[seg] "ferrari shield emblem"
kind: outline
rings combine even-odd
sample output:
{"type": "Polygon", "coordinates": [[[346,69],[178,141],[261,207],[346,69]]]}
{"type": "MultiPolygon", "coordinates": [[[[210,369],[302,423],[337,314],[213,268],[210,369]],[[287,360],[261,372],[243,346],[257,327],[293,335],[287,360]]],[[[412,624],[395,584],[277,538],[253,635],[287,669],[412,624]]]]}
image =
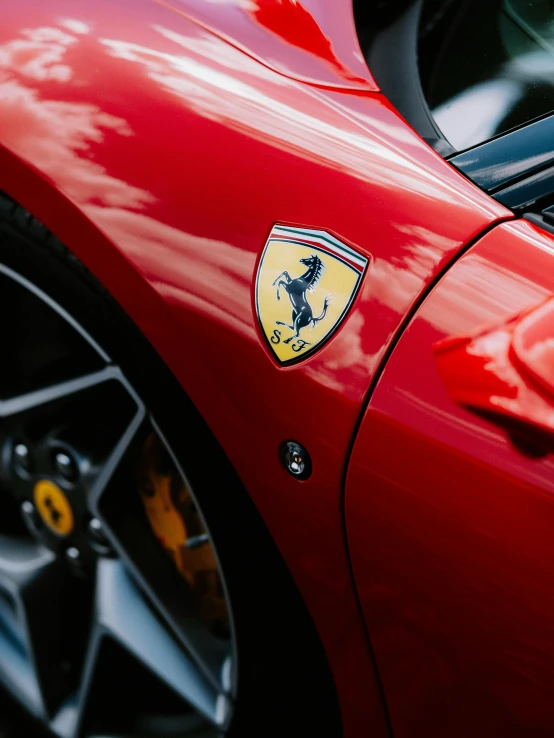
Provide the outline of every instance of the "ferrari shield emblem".
{"type": "Polygon", "coordinates": [[[314,351],[333,333],[346,315],[354,299],[368,264],[368,258],[325,231],[300,228],[276,224],[272,229],[259,264],[256,285],[256,308],[261,327],[270,347],[281,364],[288,364],[301,360],[314,351]]]}

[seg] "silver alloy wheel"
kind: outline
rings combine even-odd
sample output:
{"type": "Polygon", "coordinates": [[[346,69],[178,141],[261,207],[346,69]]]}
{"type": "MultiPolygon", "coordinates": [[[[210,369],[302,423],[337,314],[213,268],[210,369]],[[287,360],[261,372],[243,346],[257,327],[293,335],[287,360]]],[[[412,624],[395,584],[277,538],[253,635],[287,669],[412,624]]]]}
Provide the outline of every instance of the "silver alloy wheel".
{"type": "MultiPolygon", "coordinates": [[[[29,712],[59,737],[106,735],[167,735],[216,736],[224,732],[231,719],[236,691],[236,647],[230,603],[216,552],[192,489],[156,422],[119,368],[112,363],[104,351],[64,309],[20,275],[0,264],[0,287],[18,294],[15,304],[55,313],[60,340],[69,340],[68,355],[79,353],[79,372],[73,377],[65,364],[56,379],[51,373],[42,380],[12,377],[5,388],[0,374],[1,511],[0,530],[0,681],[29,712]],[[191,496],[203,526],[193,545],[212,547],[227,614],[227,629],[222,633],[202,616],[190,582],[159,543],[136,487],[137,467],[146,438],[154,436],[166,452],[172,472],[191,496]]],[[[22,334],[18,349],[26,343],[22,334]]]]}

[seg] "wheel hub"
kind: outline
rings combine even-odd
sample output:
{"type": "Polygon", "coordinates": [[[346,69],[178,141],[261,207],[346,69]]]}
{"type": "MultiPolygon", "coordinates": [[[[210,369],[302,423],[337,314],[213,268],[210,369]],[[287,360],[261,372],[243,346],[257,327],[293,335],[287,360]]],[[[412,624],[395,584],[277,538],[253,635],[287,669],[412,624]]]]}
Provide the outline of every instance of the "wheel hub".
{"type": "Polygon", "coordinates": [[[65,537],[71,534],[74,528],[74,518],[73,511],[68,499],[64,494],[59,486],[50,480],[46,479],[41,479],[34,485],[34,501],[38,512],[44,524],[57,536],[65,537]]]}
{"type": "Polygon", "coordinates": [[[20,508],[27,529],[34,539],[58,555],[64,557],[72,573],[80,577],[92,572],[97,555],[109,555],[113,552],[104,534],[100,521],[94,517],[89,505],[87,492],[90,472],[93,467],[90,454],[86,454],[59,438],[60,433],[49,432],[46,437],[32,441],[8,438],[4,455],[8,467],[9,491],[20,508]]]}

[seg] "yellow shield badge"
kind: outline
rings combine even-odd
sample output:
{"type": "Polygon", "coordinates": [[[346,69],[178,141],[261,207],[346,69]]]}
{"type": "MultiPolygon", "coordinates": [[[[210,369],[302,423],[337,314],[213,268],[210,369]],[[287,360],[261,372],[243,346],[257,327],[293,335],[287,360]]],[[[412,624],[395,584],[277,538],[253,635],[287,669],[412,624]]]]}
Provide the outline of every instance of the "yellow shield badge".
{"type": "Polygon", "coordinates": [[[275,356],[281,364],[286,365],[303,359],[317,349],[336,329],[347,313],[354,299],[368,264],[368,258],[325,231],[276,224],[270,233],[259,264],[256,283],[256,308],[262,330],[275,356]]]}

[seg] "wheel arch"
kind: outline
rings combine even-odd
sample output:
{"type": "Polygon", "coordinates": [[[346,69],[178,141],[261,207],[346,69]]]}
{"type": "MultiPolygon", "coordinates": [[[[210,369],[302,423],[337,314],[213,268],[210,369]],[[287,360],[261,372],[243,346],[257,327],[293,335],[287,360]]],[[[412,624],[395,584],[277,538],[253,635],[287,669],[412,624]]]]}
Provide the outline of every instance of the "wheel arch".
{"type": "MultiPolygon", "coordinates": [[[[230,735],[241,734],[244,719],[266,726],[268,712],[274,716],[268,734],[281,736],[292,718],[300,732],[315,729],[318,734],[333,737],[342,735],[341,716],[334,680],[323,646],[302,596],[265,522],[259,513],[234,466],[203,417],[171,370],[140,329],[99,280],[32,214],[12,197],[0,191],[0,238],[16,248],[26,242],[52,262],[57,262],[54,272],[77,273],[83,290],[88,292],[79,322],[84,331],[100,343],[116,366],[123,367],[122,356],[126,359],[126,376],[146,403],[147,413],[155,428],[161,430],[183,468],[193,489],[202,495],[202,505],[223,564],[232,571],[231,602],[236,616],[238,603],[239,617],[234,619],[237,636],[245,641],[256,631],[255,647],[238,654],[239,672],[238,699],[230,735]],[[272,672],[269,678],[259,657],[260,640],[266,641],[268,629],[276,633],[269,648],[272,672]],[[286,699],[291,712],[281,711],[281,686],[288,690],[286,699]],[[255,582],[256,607],[244,607],[253,597],[251,582],[255,582]],[[96,297],[105,303],[94,311],[89,310],[96,297]],[[241,699],[243,693],[249,695],[245,705],[241,699]],[[244,660],[248,668],[240,672],[244,660]],[[127,339],[119,341],[124,331],[127,339]],[[243,576],[247,566],[250,576],[243,576]],[[229,531],[232,520],[233,536],[229,531]]],[[[71,315],[72,289],[60,295],[60,284],[50,291],[48,277],[40,277],[38,288],[71,315]]],[[[11,270],[15,270],[22,257],[12,253],[7,258],[11,270]]]]}
{"type": "Polygon", "coordinates": [[[123,308],[128,315],[138,315],[137,305],[146,305],[148,311],[155,315],[164,311],[163,302],[157,293],[140,273],[121,253],[113,242],[88,218],[79,206],[63,193],[47,175],[30,161],[25,161],[9,150],[0,140],[0,189],[45,226],[92,272],[111,295],[123,308]]]}

